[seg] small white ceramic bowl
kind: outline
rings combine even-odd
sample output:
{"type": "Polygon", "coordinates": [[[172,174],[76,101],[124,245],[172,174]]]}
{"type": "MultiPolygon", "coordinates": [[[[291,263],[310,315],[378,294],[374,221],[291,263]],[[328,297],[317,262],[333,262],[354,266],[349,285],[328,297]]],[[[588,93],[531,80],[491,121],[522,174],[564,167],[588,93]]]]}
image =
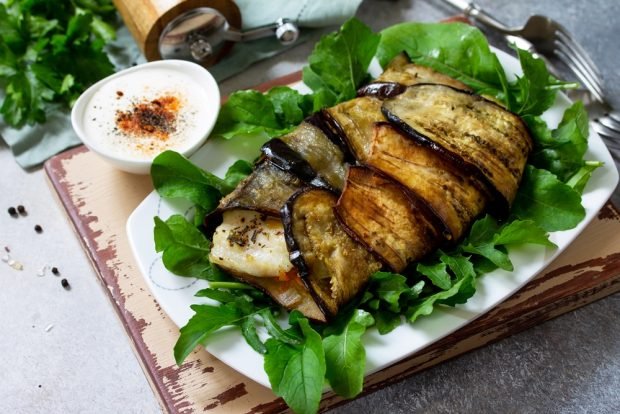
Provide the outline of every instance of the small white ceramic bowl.
{"type": "Polygon", "coordinates": [[[116,73],[94,84],[79,97],[72,110],[71,119],[73,128],[77,135],[88,148],[119,169],[135,174],[148,174],[153,159],[159,153],[170,148],[188,157],[202,146],[214,127],[220,108],[220,92],[216,81],[206,69],[197,64],[180,60],[164,60],[139,65],[116,73]],[[126,105],[140,101],[141,97],[147,99],[146,97],[161,92],[180,93],[185,103],[179,108],[183,129],[173,135],[175,139],[157,140],[144,135],[138,138],[118,131],[116,118],[122,105],[126,105]]]}

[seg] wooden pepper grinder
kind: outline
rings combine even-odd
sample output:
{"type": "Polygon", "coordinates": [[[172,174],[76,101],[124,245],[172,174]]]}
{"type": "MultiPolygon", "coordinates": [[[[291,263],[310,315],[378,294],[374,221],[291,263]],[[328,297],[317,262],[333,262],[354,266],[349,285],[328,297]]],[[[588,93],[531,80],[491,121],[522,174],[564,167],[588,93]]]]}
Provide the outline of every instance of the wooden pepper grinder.
{"type": "Polygon", "coordinates": [[[222,28],[236,30],[241,29],[241,14],[236,4],[231,0],[114,0],[115,5],[132,35],[148,61],[176,58],[196,61],[205,66],[209,66],[215,63],[225,55],[233,45],[232,41],[222,40],[215,49],[201,40],[200,36],[193,35],[198,31],[211,31],[222,28]]]}

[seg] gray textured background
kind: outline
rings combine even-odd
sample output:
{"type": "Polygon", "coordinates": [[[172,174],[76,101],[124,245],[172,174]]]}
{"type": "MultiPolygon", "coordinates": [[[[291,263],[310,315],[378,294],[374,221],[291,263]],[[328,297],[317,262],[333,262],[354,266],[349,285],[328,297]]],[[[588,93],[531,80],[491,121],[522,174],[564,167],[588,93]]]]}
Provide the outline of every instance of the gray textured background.
{"type": "MultiPolygon", "coordinates": [[[[129,341],[75,236],[60,207],[53,199],[41,169],[25,172],[16,165],[5,145],[0,142],[0,184],[4,210],[9,205],[25,204],[30,212],[28,217],[14,220],[5,213],[0,214],[0,246],[10,245],[15,257],[24,262],[26,269],[21,273],[0,265],[0,413],[157,413],[159,407],[132,351],[129,341]],[[56,265],[72,284],[71,292],[64,291],[55,277],[38,278],[34,273],[44,264],[56,265]],[[31,228],[36,222],[44,226],[44,233],[38,236],[31,228]],[[45,333],[45,328],[52,324],[53,329],[45,333]]],[[[333,413],[611,413],[620,412],[620,295],[615,295],[544,324],[416,375],[409,379],[334,409],[333,413]]],[[[620,14],[620,2],[612,0],[581,1],[481,0],[481,4],[496,12],[497,17],[513,24],[523,22],[530,13],[543,13],[558,19],[583,43],[602,70],[611,101],[620,109],[619,53],[620,30],[615,22],[620,14]]],[[[427,0],[366,0],[357,15],[376,30],[404,20],[436,21],[454,12],[427,0]]],[[[249,70],[221,84],[223,95],[300,69],[315,42],[310,41],[274,58],[255,65],[249,70]]]]}

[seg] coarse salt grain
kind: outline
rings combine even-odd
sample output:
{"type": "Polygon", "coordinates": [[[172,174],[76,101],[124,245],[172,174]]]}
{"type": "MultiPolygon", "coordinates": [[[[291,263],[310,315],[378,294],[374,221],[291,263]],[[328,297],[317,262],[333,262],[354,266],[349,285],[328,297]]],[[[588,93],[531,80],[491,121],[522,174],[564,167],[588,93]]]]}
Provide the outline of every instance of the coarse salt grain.
{"type": "Polygon", "coordinates": [[[10,258],[11,257],[7,255],[3,255],[5,256],[2,256],[1,260],[6,263],[9,262],[10,258]]]}
{"type": "Polygon", "coordinates": [[[54,326],[55,325],[51,324],[49,325],[45,328],[45,332],[48,332],[52,330],[54,326]]]}

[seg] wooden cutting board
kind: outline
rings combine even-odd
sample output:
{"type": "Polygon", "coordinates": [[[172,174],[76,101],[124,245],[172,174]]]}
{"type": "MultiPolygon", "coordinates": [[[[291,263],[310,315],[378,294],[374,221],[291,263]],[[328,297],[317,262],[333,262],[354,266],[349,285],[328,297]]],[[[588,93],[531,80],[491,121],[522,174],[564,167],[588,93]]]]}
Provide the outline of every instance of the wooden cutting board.
{"type": "MultiPolygon", "coordinates": [[[[268,389],[239,374],[202,349],[196,349],[181,367],[176,366],[172,352],[179,331],[153,297],[137,267],[128,243],[125,227],[128,216],[152,189],[149,177],[129,174],[114,169],[84,147],[80,146],[51,158],[44,166],[52,187],[65,209],[101,282],[130,338],[137,356],[164,409],[173,413],[197,412],[226,413],[274,413],[286,410],[286,405],[268,389]]],[[[620,212],[608,202],[574,243],[547,268],[544,273],[533,280],[505,302],[463,328],[408,358],[368,377],[365,382],[364,393],[372,392],[446,360],[518,332],[611,294],[620,291],[620,212]]],[[[322,410],[347,402],[328,392],[320,405],[322,410]]],[[[288,84],[300,78],[298,73],[257,87],[263,91],[276,84],[288,84]]]]}

